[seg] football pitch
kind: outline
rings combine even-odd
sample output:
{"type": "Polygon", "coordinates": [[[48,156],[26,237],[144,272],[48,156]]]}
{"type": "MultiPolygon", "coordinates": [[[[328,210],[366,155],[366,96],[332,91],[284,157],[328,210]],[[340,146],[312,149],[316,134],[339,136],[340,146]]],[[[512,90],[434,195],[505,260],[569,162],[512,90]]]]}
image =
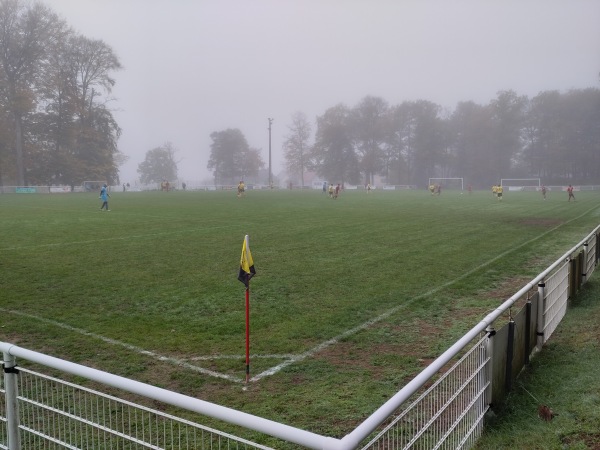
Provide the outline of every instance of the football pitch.
{"type": "Polygon", "coordinates": [[[99,211],[98,194],[0,194],[0,318],[0,340],[330,436],[342,436],[369,415],[460,336],[590,232],[600,222],[600,192],[577,192],[577,202],[567,202],[566,192],[550,192],[546,201],[536,192],[506,192],[501,202],[484,190],[469,194],[451,190],[434,197],[426,191],[345,191],[335,201],[319,191],[248,191],[243,199],[231,191],[195,192],[114,192],[109,200],[111,212],[99,211]],[[251,340],[250,384],[245,384],[245,286],[237,280],[243,236],[248,235],[257,275],[250,282],[251,340]]]}

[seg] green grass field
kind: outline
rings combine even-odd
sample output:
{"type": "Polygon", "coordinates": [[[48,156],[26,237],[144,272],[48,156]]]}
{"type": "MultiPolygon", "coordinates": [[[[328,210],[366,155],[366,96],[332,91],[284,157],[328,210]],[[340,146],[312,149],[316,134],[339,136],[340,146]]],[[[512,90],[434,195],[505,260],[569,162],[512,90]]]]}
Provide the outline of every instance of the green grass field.
{"type": "Polygon", "coordinates": [[[0,283],[1,340],[320,433],[340,437],[362,421],[458,337],[584,237],[600,222],[600,192],[577,193],[577,202],[568,203],[565,192],[551,192],[545,202],[538,193],[507,192],[500,203],[488,191],[469,194],[446,190],[439,198],[424,191],[346,191],[335,201],[318,191],[249,191],[241,200],[232,192],[176,192],[112,193],[109,212],[100,212],[98,194],[0,195],[0,283]],[[242,240],[248,233],[257,274],[251,283],[251,383],[245,388],[245,331],[244,286],[237,279],[242,240]]]}

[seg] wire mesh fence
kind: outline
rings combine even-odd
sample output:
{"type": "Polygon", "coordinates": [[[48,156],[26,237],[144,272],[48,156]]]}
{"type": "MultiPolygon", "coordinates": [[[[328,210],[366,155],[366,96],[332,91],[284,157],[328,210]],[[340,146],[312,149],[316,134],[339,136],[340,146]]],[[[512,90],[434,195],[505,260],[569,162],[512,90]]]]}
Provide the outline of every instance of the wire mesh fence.
{"type": "MultiPolygon", "coordinates": [[[[21,431],[21,448],[26,449],[178,449],[268,449],[266,447],[217,430],[87,388],[25,369],[20,368],[18,380],[19,404],[19,424],[21,431]]],[[[9,448],[1,444],[0,448],[9,448]]]]}
{"type": "Polygon", "coordinates": [[[545,280],[544,317],[544,342],[551,336],[566,313],[568,300],[569,282],[569,261],[565,261],[556,272],[545,280]]]}
{"type": "Polygon", "coordinates": [[[469,447],[468,443],[474,443],[479,436],[483,427],[483,417],[488,408],[485,395],[490,380],[487,374],[489,358],[486,344],[489,336],[485,335],[477,340],[467,352],[432,385],[426,389],[402,411],[374,438],[362,448],[375,450],[392,449],[452,449],[469,447]]]}

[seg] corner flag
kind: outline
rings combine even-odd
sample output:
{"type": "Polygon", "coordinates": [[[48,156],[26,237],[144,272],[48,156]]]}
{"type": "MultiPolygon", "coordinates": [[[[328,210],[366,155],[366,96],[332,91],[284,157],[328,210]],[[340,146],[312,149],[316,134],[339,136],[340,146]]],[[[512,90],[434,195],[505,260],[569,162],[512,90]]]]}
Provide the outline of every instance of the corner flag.
{"type": "Polygon", "coordinates": [[[252,257],[249,246],[249,237],[250,236],[246,235],[243,242],[240,265],[238,280],[244,283],[247,288],[250,280],[256,273],[252,257]]]}

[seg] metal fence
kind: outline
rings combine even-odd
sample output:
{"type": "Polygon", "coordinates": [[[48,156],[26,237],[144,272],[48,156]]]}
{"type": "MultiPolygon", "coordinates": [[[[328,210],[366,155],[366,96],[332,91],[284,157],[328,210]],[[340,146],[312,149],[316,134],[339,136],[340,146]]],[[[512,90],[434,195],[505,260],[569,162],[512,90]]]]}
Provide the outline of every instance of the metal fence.
{"type": "Polygon", "coordinates": [[[568,302],[594,270],[600,257],[597,245],[599,226],[594,231],[531,281],[473,328],[354,431],[341,440],[348,440],[342,448],[385,449],[443,449],[470,448],[482,433],[485,414],[492,405],[498,405],[504,401],[514,381],[534,350],[539,350],[550,337],[566,313],[568,302]],[[388,422],[386,426],[365,445],[360,445],[361,440],[379,423],[388,422]],[[500,317],[508,311],[510,320],[504,324],[498,324],[500,317]],[[511,310],[518,304],[524,304],[518,312],[511,310]]]}
{"type": "Polygon", "coordinates": [[[490,382],[486,374],[489,367],[488,336],[477,341],[474,346],[431,386],[398,415],[374,438],[363,448],[380,449],[401,448],[420,449],[443,448],[464,448],[475,442],[482,429],[484,415],[490,406],[486,400],[486,392],[490,382]]]}
{"type": "Polygon", "coordinates": [[[0,449],[210,449],[269,448],[245,439],[89,389],[16,366],[16,357],[186,410],[224,421],[263,434],[306,448],[340,450],[361,449],[469,449],[482,433],[486,414],[491,406],[503,402],[513,382],[535,349],[540,350],[566,314],[568,302],[594,271],[600,257],[598,242],[600,226],[482,320],[362,423],[341,439],[326,437],[255,416],[55,358],[6,343],[0,343],[0,350],[4,355],[4,378],[0,391],[4,401],[0,403],[0,449]],[[508,311],[510,320],[504,324],[497,323],[508,311]],[[518,304],[520,310],[512,314],[518,304]]]}
{"type": "Polygon", "coordinates": [[[19,368],[18,387],[18,431],[14,436],[20,443],[7,442],[6,435],[0,435],[2,442],[0,448],[45,449],[213,449],[221,448],[234,449],[264,449],[268,448],[217,430],[90,389],[29,370],[19,368]]]}

